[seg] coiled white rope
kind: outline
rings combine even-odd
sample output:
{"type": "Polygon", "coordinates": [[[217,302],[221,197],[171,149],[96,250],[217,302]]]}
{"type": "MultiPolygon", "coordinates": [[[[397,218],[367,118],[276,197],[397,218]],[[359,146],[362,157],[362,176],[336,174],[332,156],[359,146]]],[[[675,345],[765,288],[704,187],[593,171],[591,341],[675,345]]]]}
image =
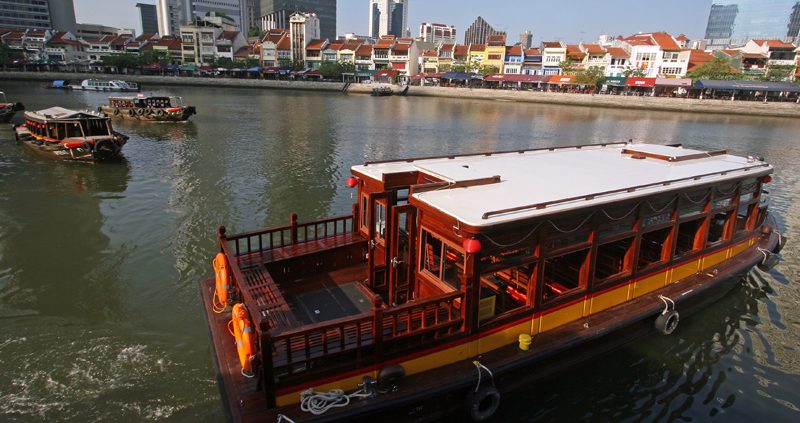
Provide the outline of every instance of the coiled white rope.
{"type": "Polygon", "coordinates": [[[347,406],[350,402],[351,398],[365,398],[371,396],[363,386],[362,388],[350,394],[345,394],[342,389],[333,389],[327,392],[316,392],[311,388],[303,391],[301,394],[301,402],[300,406],[302,411],[311,413],[315,415],[320,415],[335,407],[342,407],[347,406]]]}

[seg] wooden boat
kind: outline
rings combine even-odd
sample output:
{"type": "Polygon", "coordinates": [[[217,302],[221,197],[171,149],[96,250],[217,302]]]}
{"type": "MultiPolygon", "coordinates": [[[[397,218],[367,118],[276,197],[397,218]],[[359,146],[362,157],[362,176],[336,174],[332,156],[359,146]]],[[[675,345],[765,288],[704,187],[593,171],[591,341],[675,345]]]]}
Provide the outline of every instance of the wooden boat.
{"type": "Polygon", "coordinates": [[[477,422],[488,418],[498,409],[501,393],[524,383],[537,382],[581,361],[591,359],[654,329],[666,335],[675,331],[680,319],[724,296],[753,266],[772,267],[785,240],[768,218],[766,191],[761,188],[771,180],[772,166],[754,158],[673,146],[622,143],[376,162],[353,167],[347,185],[358,190],[352,213],[301,224],[293,213],[287,226],[230,234],[224,226],[218,229],[219,252],[213,261],[216,277],[200,282],[224,406],[230,421],[279,421],[280,414],[295,420],[366,420],[376,414],[416,420],[459,408],[477,422]]]}
{"type": "Polygon", "coordinates": [[[119,157],[123,146],[127,142],[128,137],[113,130],[109,118],[101,114],[89,111],[75,111],[59,107],[53,107],[43,110],[25,112],[25,124],[14,127],[17,141],[39,154],[53,158],[72,161],[97,161],[110,160],[119,157]]]}
{"type": "Polygon", "coordinates": [[[113,80],[89,79],[81,81],[80,85],[73,85],[72,90],[95,91],[106,91],[129,92],[141,91],[141,87],[136,83],[131,81],[113,80]]]}
{"type": "Polygon", "coordinates": [[[13,103],[8,102],[4,92],[0,92],[0,122],[5,123],[9,122],[18,111],[24,110],[24,106],[21,102],[13,103]]]}
{"type": "Polygon", "coordinates": [[[98,107],[98,111],[105,113],[110,116],[126,119],[130,119],[148,121],[187,121],[191,115],[197,114],[194,106],[184,106],[182,98],[175,96],[170,97],[164,96],[154,96],[146,97],[140,94],[139,96],[117,97],[109,97],[109,104],[98,107]]]}
{"type": "Polygon", "coordinates": [[[394,94],[394,93],[391,87],[388,87],[384,86],[382,87],[374,87],[373,86],[371,95],[374,96],[390,96],[394,94]]]}

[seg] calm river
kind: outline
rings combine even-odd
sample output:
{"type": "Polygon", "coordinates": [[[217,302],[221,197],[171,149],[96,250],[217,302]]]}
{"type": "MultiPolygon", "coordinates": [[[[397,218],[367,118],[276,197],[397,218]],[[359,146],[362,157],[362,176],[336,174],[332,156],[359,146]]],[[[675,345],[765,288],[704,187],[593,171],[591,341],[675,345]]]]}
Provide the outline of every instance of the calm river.
{"type": "MultiPolygon", "coordinates": [[[[146,87],[155,93],[181,95],[200,112],[187,124],[114,123],[116,129],[130,136],[123,163],[92,165],[59,163],[36,156],[16,144],[9,127],[0,128],[0,352],[0,421],[220,421],[224,418],[197,287],[198,279],[211,276],[216,226],[223,223],[233,232],[286,223],[292,210],[303,220],[350,211],[351,191],[343,186],[351,165],[378,159],[628,140],[684,144],[762,156],[778,170],[771,186],[772,209],[791,240],[783,253],[784,261],[769,274],[759,273],[713,307],[684,321],[672,337],[653,335],[565,374],[545,386],[533,386],[504,397],[498,421],[800,421],[800,201],[800,120],[626,111],[448,99],[387,97],[242,89],[146,87]]],[[[105,94],[45,90],[42,83],[3,82],[0,87],[11,101],[22,101],[30,110],[53,106],[93,109],[105,101],[105,94]]]]}

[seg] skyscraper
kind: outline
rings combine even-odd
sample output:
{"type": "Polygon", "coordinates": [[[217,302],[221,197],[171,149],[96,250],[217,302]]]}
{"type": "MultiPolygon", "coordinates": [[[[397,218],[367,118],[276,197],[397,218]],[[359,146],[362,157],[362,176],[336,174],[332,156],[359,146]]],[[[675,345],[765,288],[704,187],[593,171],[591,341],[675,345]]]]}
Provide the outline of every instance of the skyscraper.
{"type": "Polygon", "coordinates": [[[76,23],[73,0],[41,0],[34,2],[27,0],[3,0],[0,5],[0,28],[19,29],[53,29],[59,31],[69,31],[75,33],[76,23]]]}
{"type": "Polygon", "coordinates": [[[158,32],[161,36],[170,35],[180,35],[180,25],[189,20],[188,15],[191,10],[186,4],[186,0],[157,0],[156,4],[158,25],[158,32]]]}
{"type": "Polygon", "coordinates": [[[786,37],[796,37],[800,28],[797,24],[793,24],[793,15],[799,7],[800,0],[714,0],[710,12],[705,38],[710,39],[728,38],[739,41],[750,39],[768,39],[786,37]]]}
{"type": "Polygon", "coordinates": [[[151,4],[137,3],[135,7],[138,7],[140,11],[140,16],[143,34],[154,34],[158,32],[158,28],[157,9],[155,5],[151,4]]]}
{"type": "Polygon", "coordinates": [[[465,33],[465,39],[464,43],[468,45],[471,44],[485,44],[486,40],[489,35],[500,34],[504,34],[504,32],[497,31],[483,19],[480,15],[470,26],[465,33]]]}
{"type": "Polygon", "coordinates": [[[408,18],[408,0],[370,0],[369,35],[374,38],[389,34],[401,37],[408,36],[407,26],[408,18]]]}
{"type": "Polygon", "coordinates": [[[210,12],[214,12],[218,15],[223,14],[233,19],[237,28],[241,31],[246,32],[250,25],[247,10],[247,0],[191,0],[187,2],[191,5],[191,11],[194,16],[199,17],[205,16],[210,12]]]}
{"type": "Polygon", "coordinates": [[[279,28],[284,29],[288,29],[290,16],[296,12],[300,12],[315,13],[319,19],[320,23],[321,38],[335,39],[336,35],[336,0],[261,0],[260,27],[263,30],[279,28]]]}

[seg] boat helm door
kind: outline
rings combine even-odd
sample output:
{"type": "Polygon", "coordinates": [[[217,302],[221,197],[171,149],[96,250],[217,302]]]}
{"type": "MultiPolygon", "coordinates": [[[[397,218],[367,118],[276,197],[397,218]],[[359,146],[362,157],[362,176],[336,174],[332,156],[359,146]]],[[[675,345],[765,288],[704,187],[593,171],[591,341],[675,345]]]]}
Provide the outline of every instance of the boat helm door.
{"type": "Polygon", "coordinates": [[[390,225],[389,206],[393,193],[391,192],[380,192],[369,194],[370,219],[369,230],[369,252],[368,256],[369,276],[369,283],[371,288],[375,291],[382,294],[385,300],[387,278],[386,271],[388,264],[388,247],[390,243],[390,225]]]}
{"type": "Polygon", "coordinates": [[[389,264],[389,296],[387,300],[387,304],[402,304],[409,300],[410,283],[414,273],[413,263],[416,227],[416,208],[410,205],[392,206],[391,221],[391,239],[388,258],[389,264]]]}

